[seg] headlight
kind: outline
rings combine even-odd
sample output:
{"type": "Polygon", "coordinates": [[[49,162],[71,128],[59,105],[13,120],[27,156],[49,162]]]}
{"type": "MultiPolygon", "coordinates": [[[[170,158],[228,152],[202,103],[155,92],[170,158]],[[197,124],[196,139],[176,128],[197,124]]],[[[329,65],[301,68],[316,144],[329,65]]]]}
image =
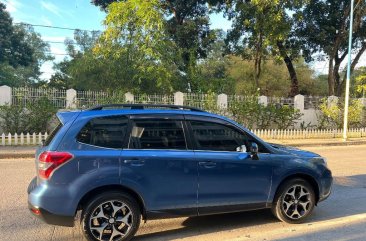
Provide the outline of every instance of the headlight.
{"type": "Polygon", "coordinates": [[[314,157],[316,158],[312,158],[310,161],[315,164],[318,165],[322,165],[327,166],[327,159],[323,157],[314,157]]]}

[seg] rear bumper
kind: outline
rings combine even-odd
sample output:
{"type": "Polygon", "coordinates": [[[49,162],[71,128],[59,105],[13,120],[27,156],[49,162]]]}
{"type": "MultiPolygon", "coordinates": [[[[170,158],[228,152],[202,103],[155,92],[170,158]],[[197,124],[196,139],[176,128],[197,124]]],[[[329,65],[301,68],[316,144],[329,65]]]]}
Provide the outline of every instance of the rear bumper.
{"type": "Polygon", "coordinates": [[[42,202],[37,192],[37,188],[41,188],[37,185],[37,181],[36,176],[30,183],[27,190],[28,194],[28,207],[30,211],[32,214],[46,223],[54,225],[56,225],[72,227],[74,226],[74,216],[67,216],[54,213],[49,211],[42,206],[44,205],[38,205],[42,202]]]}
{"type": "Polygon", "coordinates": [[[57,215],[47,211],[47,210],[34,206],[30,203],[28,203],[28,205],[29,209],[32,214],[46,223],[54,225],[65,226],[69,227],[73,227],[74,225],[74,217],[72,216],[67,216],[57,215]],[[36,213],[37,211],[37,215],[36,213]]]}

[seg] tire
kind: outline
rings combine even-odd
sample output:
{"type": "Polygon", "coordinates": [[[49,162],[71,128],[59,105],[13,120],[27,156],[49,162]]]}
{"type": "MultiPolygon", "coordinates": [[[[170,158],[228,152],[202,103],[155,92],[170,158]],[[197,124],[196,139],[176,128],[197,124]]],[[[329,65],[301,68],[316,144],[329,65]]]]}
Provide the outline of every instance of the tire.
{"type": "Polygon", "coordinates": [[[134,236],[140,225],[141,212],[138,204],[135,199],[130,196],[130,195],[118,192],[107,192],[97,196],[90,201],[83,210],[81,217],[81,225],[83,233],[87,240],[95,241],[110,240],[112,235],[112,240],[117,241],[128,241],[134,236]]]}
{"type": "Polygon", "coordinates": [[[280,220],[287,223],[293,223],[291,224],[301,223],[310,216],[314,208],[316,199],[314,190],[312,186],[306,181],[302,179],[296,178],[287,181],[280,186],[276,194],[272,207],[272,213],[280,220]]]}

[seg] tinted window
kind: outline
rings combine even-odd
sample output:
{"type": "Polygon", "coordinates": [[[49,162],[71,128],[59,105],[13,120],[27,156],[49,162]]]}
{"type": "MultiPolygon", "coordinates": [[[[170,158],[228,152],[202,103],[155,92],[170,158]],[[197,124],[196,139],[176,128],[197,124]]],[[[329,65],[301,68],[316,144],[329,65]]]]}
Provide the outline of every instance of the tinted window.
{"type": "Polygon", "coordinates": [[[134,120],[130,138],[129,148],[132,149],[186,149],[186,143],[184,134],[183,125],[182,121],[159,119],[152,119],[148,120],[134,120]]]}
{"type": "Polygon", "coordinates": [[[198,150],[226,151],[236,151],[238,147],[242,145],[246,145],[246,136],[233,128],[223,125],[217,123],[197,121],[190,121],[191,124],[196,145],[198,150]]]}
{"type": "Polygon", "coordinates": [[[61,122],[57,119],[58,124],[57,125],[51,132],[49,136],[48,136],[44,142],[44,146],[48,146],[51,142],[55,136],[62,127],[63,126],[61,122]]]}
{"type": "Polygon", "coordinates": [[[110,116],[104,117],[95,118],[89,121],[81,130],[77,137],[77,140],[82,143],[103,147],[110,148],[123,148],[123,143],[124,137],[126,133],[128,118],[124,116],[110,116]]]}

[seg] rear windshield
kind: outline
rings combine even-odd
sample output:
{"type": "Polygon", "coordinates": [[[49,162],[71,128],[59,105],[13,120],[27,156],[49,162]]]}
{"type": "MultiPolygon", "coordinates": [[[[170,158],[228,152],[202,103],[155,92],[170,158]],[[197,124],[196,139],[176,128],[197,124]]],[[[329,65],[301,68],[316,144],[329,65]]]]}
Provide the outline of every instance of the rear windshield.
{"type": "Polygon", "coordinates": [[[49,136],[48,136],[44,142],[43,146],[48,146],[53,139],[57,133],[62,127],[64,125],[57,119],[59,118],[54,118],[56,119],[54,124],[55,126],[52,131],[51,131],[49,136]]]}

